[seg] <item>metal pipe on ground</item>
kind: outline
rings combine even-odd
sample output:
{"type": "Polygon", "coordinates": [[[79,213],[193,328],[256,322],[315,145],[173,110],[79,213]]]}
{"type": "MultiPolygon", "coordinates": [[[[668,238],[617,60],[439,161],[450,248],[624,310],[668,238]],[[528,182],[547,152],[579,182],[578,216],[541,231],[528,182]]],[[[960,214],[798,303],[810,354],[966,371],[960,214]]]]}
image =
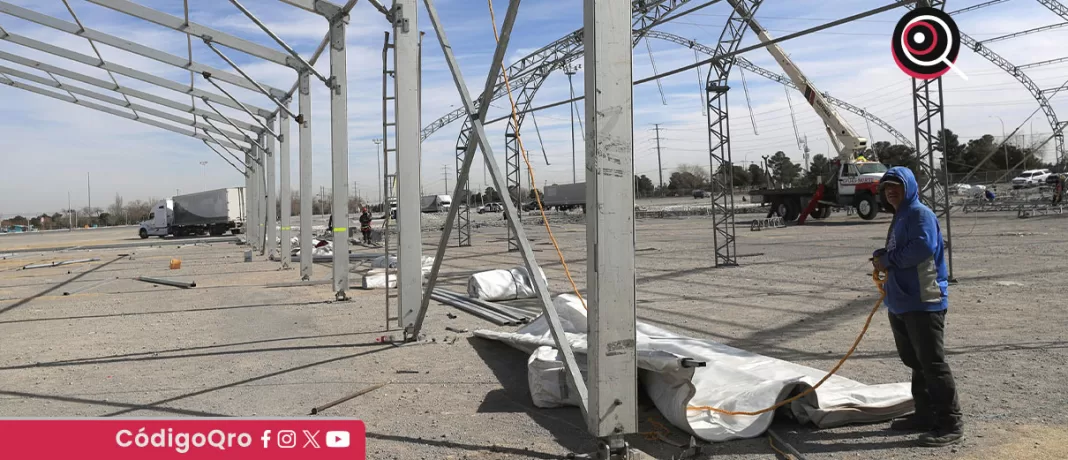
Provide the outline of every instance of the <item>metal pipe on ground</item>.
{"type": "Polygon", "coordinates": [[[498,326],[511,325],[516,325],[519,323],[513,319],[505,317],[495,312],[488,310],[476,305],[453,298],[432,293],[430,298],[437,301],[491,322],[498,326]]]}
{"type": "MultiPolygon", "coordinates": [[[[383,383],[360,390],[352,394],[326,404],[322,406],[316,407],[311,410],[311,415],[316,415],[322,411],[370,392],[383,387],[387,384],[383,383]]],[[[333,280],[326,280],[329,281],[333,280]]]]}
{"type": "Polygon", "coordinates": [[[185,282],[165,279],[159,278],[154,278],[139,276],[136,280],[155,284],[159,284],[182,288],[186,289],[196,287],[196,282],[185,282]]]}
{"type": "Polygon", "coordinates": [[[43,268],[59,266],[80,263],[92,262],[102,260],[99,258],[89,258],[87,259],[80,259],[65,261],[48,263],[40,264],[33,264],[22,267],[23,270],[28,269],[43,268]]]}
{"type": "Polygon", "coordinates": [[[479,299],[468,297],[458,293],[439,288],[434,291],[436,294],[446,296],[461,301],[473,304],[485,309],[495,312],[503,316],[512,318],[519,322],[529,322],[534,316],[528,313],[510,306],[490,303],[479,299]]]}

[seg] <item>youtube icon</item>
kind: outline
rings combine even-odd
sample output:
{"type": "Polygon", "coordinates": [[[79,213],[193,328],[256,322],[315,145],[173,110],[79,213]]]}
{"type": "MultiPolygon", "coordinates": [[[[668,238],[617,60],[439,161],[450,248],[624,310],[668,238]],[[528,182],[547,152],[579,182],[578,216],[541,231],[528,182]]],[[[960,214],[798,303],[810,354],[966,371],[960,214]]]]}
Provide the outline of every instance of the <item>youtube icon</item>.
{"type": "Polygon", "coordinates": [[[350,435],[348,431],[329,431],[326,435],[326,446],[332,448],[347,448],[350,444],[350,435]]]}

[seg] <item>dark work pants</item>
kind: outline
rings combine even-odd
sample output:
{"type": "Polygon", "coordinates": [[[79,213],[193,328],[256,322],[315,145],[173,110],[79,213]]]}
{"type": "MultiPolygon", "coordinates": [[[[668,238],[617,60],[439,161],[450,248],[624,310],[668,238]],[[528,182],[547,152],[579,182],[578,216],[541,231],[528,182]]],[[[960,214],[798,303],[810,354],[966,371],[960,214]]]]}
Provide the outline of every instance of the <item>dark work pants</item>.
{"type": "Polygon", "coordinates": [[[953,377],[945,356],[944,335],[946,310],[938,312],[910,312],[899,315],[889,313],[889,319],[900,358],[905,365],[912,369],[912,392],[914,399],[916,415],[926,417],[932,417],[939,429],[944,430],[960,429],[962,416],[953,377]]]}

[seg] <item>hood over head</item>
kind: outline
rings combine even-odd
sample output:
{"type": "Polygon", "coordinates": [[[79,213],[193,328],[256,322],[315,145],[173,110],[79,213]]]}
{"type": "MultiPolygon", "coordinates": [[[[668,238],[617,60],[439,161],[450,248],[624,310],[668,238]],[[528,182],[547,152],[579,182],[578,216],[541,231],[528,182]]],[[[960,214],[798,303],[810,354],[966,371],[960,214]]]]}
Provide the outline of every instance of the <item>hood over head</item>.
{"type": "Polygon", "coordinates": [[[883,185],[888,182],[896,182],[904,185],[905,194],[902,203],[903,207],[913,203],[918,200],[918,184],[912,171],[906,167],[896,166],[891,168],[884,174],[880,180],[880,195],[883,195],[883,185]]]}

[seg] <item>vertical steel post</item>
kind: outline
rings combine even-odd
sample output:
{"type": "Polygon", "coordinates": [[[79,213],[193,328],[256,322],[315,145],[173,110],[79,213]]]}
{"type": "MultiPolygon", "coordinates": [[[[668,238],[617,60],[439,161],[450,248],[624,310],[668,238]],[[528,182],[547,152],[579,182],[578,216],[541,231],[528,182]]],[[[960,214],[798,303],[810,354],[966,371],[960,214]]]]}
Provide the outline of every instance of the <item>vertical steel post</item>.
{"type": "MultiPolygon", "coordinates": [[[[259,154],[261,161],[261,166],[258,170],[260,175],[257,181],[258,190],[257,201],[258,206],[257,210],[258,214],[259,233],[257,239],[260,255],[265,255],[268,247],[267,240],[268,233],[267,228],[268,211],[267,200],[268,190],[267,186],[268,176],[268,170],[271,166],[271,157],[265,148],[259,150],[259,154]]],[[[263,132],[258,136],[258,140],[261,146],[266,146],[268,137],[267,133],[263,132]]]]}
{"type": "Polygon", "coordinates": [[[586,137],[587,249],[588,253],[587,272],[589,331],[588,339],[589,393],[588,428],[593,435],[603,438],[610,450],[624,449],[623,434],[637,432],[637,390],[634,255],[633,119],[631,3],[614,0],[584,0],[584,27],[586,111],[588,133],[586,137]]]}
{"type": "Polygon", "coordinates": [[[331,211],[334,217],[333,258],[333,284],[336,300],[346,300],[349,281],[349,272],[348,159],[347,74],[347,54],[345,38],[347,15],[342,15],[331,19],[330,28],[330,46],[331,138],[332,166],[332,186],[333,202],[331,211]]]}
{"type": "MultiPolygon", "coordinates": [[[[288,270],[292,251],[291,235],[292,213],[292,206],[290,150],[291,146],[290,137],[290,118],[286,110],[279,110],[279,132],[281,138],[279,152],[279,158],[281,181],[280,188],[281,215],[279,219],[281,246],[280,254],[281,266],[282,270],[288,270]]],[[[287,105],[291,102],[287,99],[282,102],[287,105]]]]}
{"type": "Polygon", "coordinates": [[[245,150],[244,161],[246,166],[245,177],[245,186],[242,192],[242,208],[244,220],[244,226],[242,230],[244,234],[246,243],[252,248],[253,240],[252,226],[254,225],[253,216],[250,205],[252,197],[253,172],[255,163],[250,152],[245,150]]]}
{"type": "Polygon", "coordinates": [[[298,107],[303,119],[299,126],[299,163],[300,213],[300,271],[302,280],[310,280],[312,275],[312,215],[313,211],[312,200],[314,199],[312,189],[312,142],[311,119],[311,101],[309,73],[305,72],[300,74],[298,85],[298,107]]]}
{"type": "Polygon", "coordinates": [[[247,203],[249,210],[250,217],[249,226],[249,242],[253,250],[258,252],[260,247],[260,236],[262,228],[260,218],[259,205],[260,181],[260,172],[262,168],[261,161],[261,153],[254,145],[250,147],[253,162],[249,164],[252,166],[251,177],[251,184],[248,192],[247,203]]]}
{"type": "MultiPolygon", "coordinates": [[[[277,147],[277,140],[272,136],[267,133],[262,133],[261,137],[263,144],[266,148],[265,154],[266,169],[265,167],[266,179],[266,201],[265,205],[266,217],[266,240],[265,249],[268,254],[277,247],[278,232],[277,231],[277,210],[276,206],[277,194],[277,166],[276,162],[277,158],[274,152],[277,147]]],[[[277,117],[273,116],[266,120],[267,125],[273,128],[277,117]]]]}
{"type": "Polygon", "coordinates": [[[395,130],[397,158],[397,222],[399,230],[398,267],[398,315],[399,327],[403,330],[413,327],[417,318],[421,299],[422,275],[421,263],[420,204],[419,194],[421,173],[420,156],[421,145],[419,119],[419,37],[417,24],[418,12],[416,0],[396,0],[394,7],[394,36],[395,130]]]}

